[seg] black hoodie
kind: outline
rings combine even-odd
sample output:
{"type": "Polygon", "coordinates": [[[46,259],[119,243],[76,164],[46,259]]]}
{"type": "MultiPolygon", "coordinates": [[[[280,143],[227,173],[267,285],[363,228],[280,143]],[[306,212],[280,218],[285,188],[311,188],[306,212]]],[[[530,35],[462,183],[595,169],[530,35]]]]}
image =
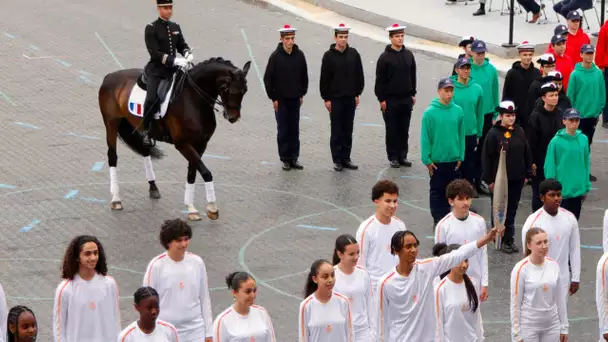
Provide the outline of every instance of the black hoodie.
{"type": "Polygon", "coordinates": [[[279,43],[275,51],[270,55],[264,76],[264,82],[267,95],[271,100],[288,99],[297,99],[306,95],[308,86],[307,63],[303,52],[294,44],[291,55],[284,50],[282,43],[279,43]]]}
{"type": "Polygon", "coordinates": [[[504,84],[502,97],[502,101],[509,100],[513,101],[517,109],[516,123],[520,125],[522,128],[526,129],[529,115],[531,111],[527,109],[528,90],[535,79],[538,79],[541,75],[540,71],[535,67],[533,63],[526,69],[521,66],[521,62],[519,61],[513,63],[512,68],[507,73],[504,84]]]}
{"type": "Polygon", "coordinates": [[[536,165],[538,170],[543,170],[548,146],[551,140],[560,129],[564,127],[562,119],[562,112],[556,107],[551,113],[544,108],[544,102],[541,101],[541,104],[534,109],[529,118],[529,124],[527,134],[528,141],[532,156],[532,163],[536,165]]]}
{"type": "Polygon", "coordinates": [[[526,112],[529,114],[535,110],[537,101],[541,97],[541,93],[540,91],[543,84],[548,83],[543,81],[543,77],[541,76],[534,80],[528,89],[526,105],[526,112]]]}
{"type": "Polygon", "coordinates": [[[507,176],[508,180],[521,180],[532,177],[532,160],[531,153],[524,130],[516,123],[511,130],[503,126],[499,120],[488,132],[483,148],[482,155],[482,169],[483,179],[487,184],[491,184],[495,182],[495,177],[497,172],[501,148],[502,146],[506,151],[507,176]]]}
{"type": "Polygon", "coordinates": [[[414,55],[403,46],[400,51],[394,50],[391,45],[387,45],[384,52],[380,56],[377,62],[376,70],[375,94],[380,102],[384,101],[388,98],[400,98],[414,96],[416,95],[416,65],[414,55]]]}
{"type": "Polygon", "coordinates": [[[323,54],[320,79],[320,91],[321,97],[325,100],[340,97],[353,97],[361,95],[364,87],[364,77],[361,58],[357,50],[347,45],[344,51],[340,51],[335,48],[336,44],[331,44],[330,49],[323,54]]]}

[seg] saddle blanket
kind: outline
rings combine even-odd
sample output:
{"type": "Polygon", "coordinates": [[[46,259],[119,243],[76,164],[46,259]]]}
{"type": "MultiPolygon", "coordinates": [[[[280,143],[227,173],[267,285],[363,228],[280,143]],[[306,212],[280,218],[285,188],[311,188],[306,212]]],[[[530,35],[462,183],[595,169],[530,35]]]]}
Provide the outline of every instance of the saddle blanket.
{"type": "MultiPolygon", "coordinates": [[[[143,89],[139,86],[138,82],[135,82],[130,94],[128,102],[128,108],[130,113],[138,117],[143,117],[144,112],[143,111],[146,94],[147,91],[143,89]]],[[[153,114],[155,119],[159,119],[163,117],[166,113],[172,93],[175,82],[175,77],[172,77],[171,84],[160,106],[160,110],[153,114]]],[[[161,83],[161,85],[159,85],[159,89],[163,88],[161,83]]]]}

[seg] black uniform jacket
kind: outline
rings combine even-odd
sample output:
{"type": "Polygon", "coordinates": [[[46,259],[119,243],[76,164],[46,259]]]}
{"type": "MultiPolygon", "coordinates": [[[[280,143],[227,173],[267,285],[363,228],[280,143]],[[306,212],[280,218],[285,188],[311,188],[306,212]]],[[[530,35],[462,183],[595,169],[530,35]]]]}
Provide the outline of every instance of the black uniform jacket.
{"type": "Polygon", "coordinates": [[[416,66],[414,55],[403,46],[399,52],[395,50],[388,44],[384,51],[380,56],[377,62],[376,69],[376,73],[375,94],[379,102],[385,101],[388,98],[401,98],[415,96],[417,91],[416,66]]]}
{"type": "Polygon", "coordinates": [[[483,148],[482,155],[482,168],[483,180],[488,184],[494,183],[498,167],[501,148],[505,148],[506,154],[507,176],[507,180],[521,180],[532,177],[532,162],[531,153],[524,130],[518,125],[514,125],[512,129],[507,129],[498,121],[488,132],[483,148]]]}
{"type": "Polygon", "coordinates": [[[185,41],[182,30],[178,24],[158,18],[157,20],[147,25],[145,29],[145,41],[147,49],[151,57],[145,68],[146,74],[163,78],[169,78],[175,71],[173,63],[176,55],[176,51],[183,55],[190,49],[185,41]]]}
{"type": "Polygon", "coordinates": [[[504,84],[502,97],[502,101],[509,100],[513,101],[517,109],[517,118],[518,122],[522,121],[527,123],[529,115],[534,107],[527,108],[528,102],[528,91],[534,80],[539,78],[541,75],[540,71],[535,67],[533,63],[526,69],[521,66],[521,62],[518,61],[513,63],[512,67],[507,73],[504,84]]]}
{"type": "Polygon", "coordinates": [[[293,47],[291,54],[287,53],[283,47],[282,43],[279,43],[277,47],[270,56],[268,62],[264,75],[264,83],[267,95],[273,101],[281,99],[296,99],[306,95],[309,81],[308,76],[307,65],[304,53],[299,48],[295,43],[293,47]]]}
{"type": "Polygon", "coordinates": [[[360,96],[364,87],[364,77],[361,58],[357,50],[347,45],[344,51],[340,51],[335,48],[336,44],[332,44],[329,50],[323,55],[320,79],[320,91],[321,97],[325,100],[341,97],[351,97],[360,96]]]}
{"type": "Polygon", "coordinates": [[[528,141],[532,155],[532,161],[540,170],[544,169],[545,158],[550,141],[560,129],[564,128],[562,117],[562,111],[557,108],[550,112],[544,108],[544,103],[540,103],[534,110],[529,117],[529,124],[527,133],[528,141]]]}

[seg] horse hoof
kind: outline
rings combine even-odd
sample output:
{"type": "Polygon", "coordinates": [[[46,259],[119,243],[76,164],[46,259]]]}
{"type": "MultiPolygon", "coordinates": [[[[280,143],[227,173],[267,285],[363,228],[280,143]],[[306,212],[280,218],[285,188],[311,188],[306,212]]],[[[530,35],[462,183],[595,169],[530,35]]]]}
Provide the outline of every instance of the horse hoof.
{"type": "Polygon", "coordinates": [[[200,221],[201,219],[201,218],[198,212],[194,212],[192,213],[188,213],[188,220],[193,221],[200,221]]]}
{"type": "Polygon", "coordinates": [[[123,210],[123,207],[121,202],[119,201],[115,201],[117,202],[112,202],[110,206],[112,210],[123,210]]]}
{"type": "Polygon", "coordinates": [[[157,190],[150,190],[149,194],[150,198],[155,199],[160,199],[161,197],[160,192],[157,190]]]}
{"type": "Polygon", "coordinates": [[[219,217],[219,211],[215,211],[215,212],[208,211],[207,214],[208,218],[212,220],[217,220],[219,217]]]}

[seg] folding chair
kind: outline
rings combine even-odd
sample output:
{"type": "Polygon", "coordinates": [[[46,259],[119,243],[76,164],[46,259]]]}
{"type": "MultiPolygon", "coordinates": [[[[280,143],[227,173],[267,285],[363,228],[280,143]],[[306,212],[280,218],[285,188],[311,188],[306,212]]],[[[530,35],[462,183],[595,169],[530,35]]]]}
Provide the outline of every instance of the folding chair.
{"type": "MultiPolygon", "coordinates": [[[[503,0],[502,3],[501,12],[501,16],[504,15],[509,15],[510,13],[510,9],[509,0],[503,0]],[[505,10],[505,4],[507,9],[505,10]]],[[[516,2],[514,12],[518,12],[520,14],[524,13],[523,12],[521,6],[516,2]]],[[[488,12],[492,12],[492,5],[493,1],[489,0],[488,8],[488,12]]]]}
{"type": "Polygon", "coordinates": [[[586,16],[586,11],[593,9],[595,12],[598,24],[601,28],[602,24],[600,21],[600,17],[596,6],[594,1],[593,7],[585,10],[581,10],[583,11],[583,17],[587,25],[587,30],[590,30],[590,25],[588,20],[586,16]]]}

